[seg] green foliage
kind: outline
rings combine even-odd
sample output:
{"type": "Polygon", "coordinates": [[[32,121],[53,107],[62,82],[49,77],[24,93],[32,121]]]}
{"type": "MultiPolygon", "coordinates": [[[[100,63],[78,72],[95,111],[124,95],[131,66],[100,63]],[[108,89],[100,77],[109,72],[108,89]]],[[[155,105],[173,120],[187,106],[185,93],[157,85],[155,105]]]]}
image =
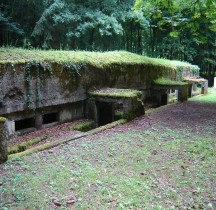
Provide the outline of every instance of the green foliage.
{"type": "Polygon", "coordinates": [[[65,48],[72,45],[77,46],[77,40],[84,39],[85,44],[87,48],[93,49],[97,44],[94,36],[97,36],[100,40],[100,37],[107,37],[115,35],[121,35],[123,32],[123,28],[116,15],[118,15],[112,10],[116,5],[116,1],[107,1],[99,2],[101,1],[89,2],[88,1],[82,2],[77,1],[71,2],[56,0],[47,8],[46,8],[41,17],[37,23],[31,35],[36,38],[40,44],[44,49],[51,48],[65,48]]]}
{"type": "Polygon", "coordinates": [[[176,0],[165,1],[165,0],[154,1],[140,0],[136,0],[135,5],[135,10],[142,11],[149,21],[151,30],[149,40],[146,47],[150,49],[149,53],[153,56],[161,56],[172,59],[185,60],[195,63],[201,67],[201,74],[210,80],[211,85],[213,81],[213,72],[215,72],[215,67],[214,60],[216,59],[215,50],[215,42],[216,32],[215,34],[216,5],[213,0],[205,0],[201,1],[187,0],[180,1],[176,0]],[[202,74],[202,72],[206,72],[206,74],[202,74]]]}
{"type": "Polygon", "coordinates": [[[4,0],[0,7],[2,12],[0,16],[0,45],[5,45],[22,46],[27,49],[37,48],[50,49],[60,49],[69,50],[74,49],[103,51],[112,50],[125,50],[154,57],[188,61],[201,67],[201,75],[209,80],[211,86],[213,83],[213,75],[215,74],[216,58],[215,46],[216,32],[216,6],[214,0],[168,0],[136,0],[134,5],[134,0],[100,0],[84,1],[76,0],[72,1],[66,0],[37,0],[26,1],[22,0],[13,2],[4,0]]]}
{"type": "Polygon", "coordinates": [[[0,24],[4,31],[1,31],[1,33],[8,32],[14,33],[19,35],[23,35],[23,33],[24,33],[22,29],[20,29],[18,24],[14,22],[11,22],[11,18],[7,17],[5,17],[5,15],[1,13],[0,14],[0,24]]]}
{"type": "Polygon", "coordinates": [[[73,81],[76,81],[79,75],[80,76],[81,76],[80,71],[83,67],[85,64],[81,63],[76,63],[78,64],[71,62],[66,62],[63,67],[63,71],[64,70],[68,71],[70,76],[73,81]]]}

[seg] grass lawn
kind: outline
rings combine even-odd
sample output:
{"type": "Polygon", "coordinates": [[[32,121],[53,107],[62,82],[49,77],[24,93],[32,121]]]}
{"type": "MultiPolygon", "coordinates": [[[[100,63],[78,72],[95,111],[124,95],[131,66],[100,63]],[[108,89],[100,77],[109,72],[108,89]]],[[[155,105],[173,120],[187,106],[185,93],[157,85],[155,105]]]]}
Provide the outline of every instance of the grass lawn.
{"type": "Polygon", "coordinates": [[[205,95],[202,95],[198,97],[191,98],[190,100],[193,101],[197,102],[210,103],[216,103],[216,90],[212,88],[209,88],[208,90],[209,94],[205,95]]]}
{"type": "Polygon", "coordinates": [[[161,107],[154,112],[123,125],[107,130],[95,135],[70,142],[51,149],[21,158],[10,160],[4,164],[0,165],[0,209],[14,209],[18,210],[31,209],[151,209],[214,209],[216,204],[216,157],[216,96],[212,89],[208,98],[212,98],[212,103],[205,103],[204,96],[196,97],[187,102],[161,107]],[[198,99],[202,97],[202,102],[198,99]]]}

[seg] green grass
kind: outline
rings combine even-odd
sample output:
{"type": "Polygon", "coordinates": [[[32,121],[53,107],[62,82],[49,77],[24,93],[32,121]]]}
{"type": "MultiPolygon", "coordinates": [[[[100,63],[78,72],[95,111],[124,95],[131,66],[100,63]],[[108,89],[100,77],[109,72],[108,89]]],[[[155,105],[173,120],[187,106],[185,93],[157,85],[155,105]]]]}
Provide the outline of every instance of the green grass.
{"type": "Polygon", "coordinates": [[[35,61],[40,62],[45,61],[50,63],[54,63],[63,64],[69,62],[80,63],[84,62],[85,63],[99,68],[108,67],[111,65],[141,65],[154,66],[158,66],[158,68],[163,68],[167,69],[174,70],[178,67],[187,68],[192,70],[194,69],[199,69],[198,67],[185,62],[175,61],[164,59],[153,58],[147,57],[124,51],[102,52],[75,51],[59,51],[51,50],[47,51],[41,50],[30,50],[15,48],[0,48],[0,64],[24,64],[30,61],[35,61]]]}
{"type": "Polygon", "coordinates": [[[214,103],[212,104],[216,103],[216,90],[212,88],[209,88],[208,92],[210,92],[206,95],[203,95],[191,98],[191,99],[188,100],[196,102],[209,103],[214,103]]]}
{"type": "MultiPolygon", "coordinates": [[[[191,105],[196,103],[185,102],[180,104],[162,107],[148,116],[140,118],[124,125],[112,128],[107,124],[106,130],[99,128],[89,132],[90,134],[101,133],[76,140],[60,146],[26,156],[21,158],[17,156],[1,166],[0,187],[0,209],[8,209],[12,210],[19,209],[75,209],[79,210],[90,209],[147,209],[151,210],[160,209],[214,209],[216,172],[215,163],[216,146],[215,123],[215,107],[208,104],[191,105]],[[60,207],[54,206],[58,201],[60,207]],[[74,201],[74,204],[69,204],[68,201],[74,201]]],[[[210,96],[214,94],[210,89],[210,96]]]]}
{"type": "Polygon", "coordinates": [[[189,83],[179,81],[175,81],[165,78],[159,78],[155,80],[154,79],[154,84],[158,85],[162,85],[175,86],[179,86],[186,85],[189,83]]]}
{"type": "Polygon", "coordinates": [[[2,209],[22,209],[26,208],[35,209],[53,209],[55,200],[61,204],[60,209],[71,209],[66,203],[72,199],[76,200],[76,209],[109,209],[113,208],[120,209],[173,209],[180,208],[186,205],[189,209],[194,207],[199,208],[206,206],[202,196],[207,193],[213,197],[211,189],[205,189],[205,180],[211,177],[214,170],[211,166],[214,162],[214,138],[208,138],[204,143],[202,139],[195,137],[189,140],[185,143],[185,139],[181,138],[180,132],[160,127],[165,133],[161,136],[161,130],[135,131],[129,131],[105,137],[101,136],[97,139],[97,144],[92,144],[88,141],[81,144],[78,149],[71,149],[71,145],[65,146],[64,151],[59,148],[61,155],[58,153],[35,154],[24,159],[15,159],[7,162],[5,169],[11,168],[14,172],[0,178],[4,185],[0,187],[0,191],[5,201],[0,204],[2,209]],[[179,136],[174,141],[162,143],[154,140],[156,137],[179,136]],[[188,188],[195,194],[188,198],[188,188]],[[10,194],[12,193],[14,197],[14,201],[10,203],[10,194]],[[184,203],[188,199],[188,204],[184,203]],[[195,160],[196,165],[192,164],[195,160]],[[103,145],[109,145],[107,148],[103,145]],[[133,141],[137,139],[140,141],[133,141]],[[73,155],[70,156],[71,151],[73,155]]]}

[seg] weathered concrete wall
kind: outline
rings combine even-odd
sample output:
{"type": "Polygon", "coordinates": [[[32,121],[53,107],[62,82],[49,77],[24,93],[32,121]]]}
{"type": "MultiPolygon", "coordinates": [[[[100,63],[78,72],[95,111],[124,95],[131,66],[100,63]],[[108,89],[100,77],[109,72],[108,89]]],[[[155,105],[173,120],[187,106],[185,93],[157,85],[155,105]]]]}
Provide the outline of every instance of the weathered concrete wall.
{"type": "Polygon", "coordinates": [[[174,70],[166,71],[162,69],[156,69],[156,67],[152,67],[140,65],[131,65],[123,66],[117,65],[105,70],[93,68],[89,66],[84,67],[80,72],[81,76],[79,76],[77,81],[73,81],[66,70],[62,71],[60,66],[54,67],[53,74],[49,75],[50,74],[45,75],[43,79],[38,78],[35,68],[31,70],[31,78],[29,82],[26,81],[25,69],[25,65],[16,65],[16,72],[12,71],[10,66],[7,65],[3,67],[5,73],[1,77],[1,91],[0,96],[3,101],[0,111],[0,115],[1,115],[13,112],[23,111],[27,109],[34,109],[43,107],[75,102],[85,100],[86,98],[86,93],[89,89],[105,87],[126,88],[144,90],[150,90],[153,80],[161,76],[167,77],[172,79],[176,77],[176,73],[174,70]],[[32,103],[28,104],[28,95],[32,103]]]}
{"type": "MultiPolygon", "coordinates": [[[[39,70],[33,66],[28,73],[26,70],[26,64],[20,64],[13,67],[9,64],[0,66],[0,115],[8,118],[9,130],[9,134],[13,134],[15,131],[15,125],[14,121],[27,118],[32,118],[34,121],[34,127],[38,129],[47,126],[43,124],[43,115],[47,113],[57,112],[59,117],[59,122],[64,122],[84,117],[85,113],[84,111],[85,107],[84,101],[88,98],[87,92],[92,89],[105,87],[118,88],[122,88],[142,90],[145,96],[147,97],[151,94],[152,82],[159,77],[166,77],[174,80],[178,76],[176,71],[170,68],[170,70],[156,67],[157,66],[135,65],[113,65],[108,68],[101,69],[86,65],[81,68],[79,74],[76,78],[73,78],[68,70],[64,69],[62,65],[53,63],[54,64],[50,64],[52,72],[45,72],[43,76],[41,76],[39,70]]],[[[185,71],[180,72],[185,76],[191,73],[186,68],[185,71]]]]}
{"type": "Polygon", "coordinates": [[[66,122],[82,118],[84,118],[84,102],[82,101],[78,101],[78,102],[63,104],[45,107],[34,110],[29,110],[18,112],[7,114],[8,118],[7,122],[8,132],[9,136],[14,134],[16,131],[16,125],[15,121],[23,120],[31,118],[32,120],[32,126],[28,127],[30,128],[25,131],[30,131],[47,127],[60,123],[66,122]],[[58,116],[56,121],[52,123],[44,124],[43,120],[43,116],[50,113],[54,113],[58,116]]]}
{"type": "Polygon", "coordinates": [[[16,72],[11,71],[10,66],[5,66],[4,73],[1,77],[1,91],[0,96],[3,102],[0,107],[0,115],[27,110],[28,109],[34,109],[43,107],[56,105],[76,102],[77,101],[81,101],[86,99],[85,89],[83,88],[82,84],[72,84],[70,78],[66,72],[62,72],[61,76],[54,74],[46,76],[43,80],[32,74],[31,78],[29,82],[26,81],[25,72],[25,66],[21,65],[16,67],[16,72]],[[30,99],[31,103],[28,102],[28,96],[30,99]]]}

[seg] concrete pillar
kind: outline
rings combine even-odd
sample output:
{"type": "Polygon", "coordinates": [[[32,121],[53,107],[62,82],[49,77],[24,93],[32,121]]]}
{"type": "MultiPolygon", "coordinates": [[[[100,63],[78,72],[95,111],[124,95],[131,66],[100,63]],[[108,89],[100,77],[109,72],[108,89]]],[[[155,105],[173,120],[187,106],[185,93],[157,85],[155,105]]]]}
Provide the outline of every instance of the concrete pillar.
{"type": "Polygon", "coordinates": [[[187,101],[188,97],[188,88],[184,88],[186,89],[179,90],[178,93],[178,101],[183,102],[183,101],[187,101]]]}
{"type": "Polygon", "coordinates": [[[15,121],[13,120],[8,120],[7,118],[6,124],[8,135],[11,136],[15,134],[15,121]]]}
{"type": "Polygon", "coordinates": [[[188,97],[191,98],[192,96],[192,88],[193,84],[189,84],[188,89],[188,97]]]}
{"type": "Polygon", "coordinates": [[[7,146],[8,136],[6,122],[6,118],[0,117],[0,164],[3,163],[8,160],[7,146]]]}
{"type": "Polygon", "coordinates": [[[193,83],[193,88],[192,88],[194,92],[197,91],[197,83],[193,83]]]}
{"type": "Polygon", "coordinates": [[[41,113],[36,113],[35,118],[35,126],[37,129],[41,129],[42,127],[43,122],[43,118],[41,113]]]}
{"type": "Polygon", "coordinates": [[[208,92],[208,81],[206,81],[202,83],[201,94],[207,94],[208,92]]]}
{"type": "Polygon", "coordinates": [[[98,127],[99,125],[99,116],[98,109],[96,101],[93,102],[94,106],[93,104],[94,108],[93,110],[94,114],[95,127],[98,127]]]}

